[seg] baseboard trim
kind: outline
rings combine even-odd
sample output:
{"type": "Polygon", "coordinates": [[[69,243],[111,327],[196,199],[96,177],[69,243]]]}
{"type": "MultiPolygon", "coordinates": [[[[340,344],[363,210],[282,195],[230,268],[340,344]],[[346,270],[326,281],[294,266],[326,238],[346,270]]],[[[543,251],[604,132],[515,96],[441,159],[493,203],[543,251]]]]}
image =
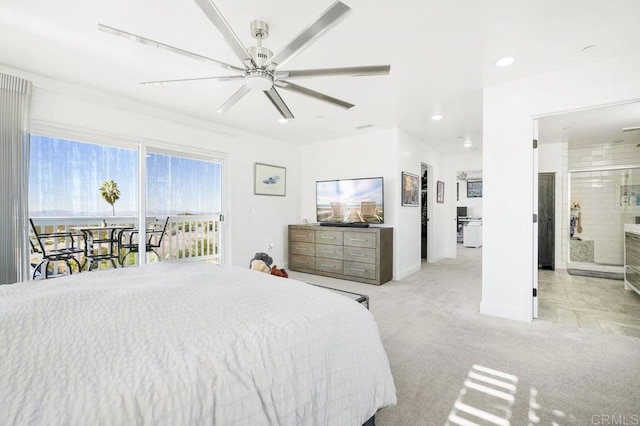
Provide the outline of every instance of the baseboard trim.
{"type": "Polygon", "coordinates": [[[393,279],[397,281],[397,280],[401,280],[421,270],[421,264],[418,264],[413,266],[395,274],[393,279]]]}
{"type": "Polygon", "coordinates": [[[480,305],[480,313],[493,316],[515,320],[526,322],[531,322],[533,318],[527,317],[526,313],[512,306],[502,305],[489,303],[482,301],[480,305]]]}

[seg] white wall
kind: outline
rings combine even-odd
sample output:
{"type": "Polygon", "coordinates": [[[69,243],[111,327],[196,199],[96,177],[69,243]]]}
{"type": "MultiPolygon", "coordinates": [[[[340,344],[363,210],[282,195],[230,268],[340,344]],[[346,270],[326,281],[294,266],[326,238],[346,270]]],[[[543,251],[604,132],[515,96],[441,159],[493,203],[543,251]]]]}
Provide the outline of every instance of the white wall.
{"type": "MultiPolygon", "coordinates": [[[[421,141],[401,131],[392,129],[376,132],[366,133],[360,136],[333,140],[302,147],[302,183],[301,188],[302,214],[297,224],[306,219],[310,222],[315,222],[315,181],[320,180],[380,176],[384,177],[385,204],[384,208],[385,226],[394,227],[394,279],[401,279],[420,269],[420,207],[402,207],[400,198],[401,172],[406,171],[420,176],[422,162],[431,165],[434,171],[434,181],[443,180],[440,156],[421,141]]],[[[443,219],[444,205],[435,203],[435,194],[433,190],[432,201],[433,208],[430,223],[430,231],[432,235],[429,253],[432,261],[438,260],[444,257],[443,235],[442,226],[437,226],[443,219]]]]}
{"type": "Polygon", "coordinates": [[[300,149],[293,145],[175,114],[126,100],[49,80],[45,78],[6,68],[0,67],[1,71],[32,80],[35,86],[32,103],[32,120],[41,127],[47,127],[60,130],[59,135],[67,133],[88,135],[95,143],[110,140],[134,141],[141,140],[177,149],[184,147],[226,154],[224,204],[226,244],[226,264],[248,267],[249,262],[256,252],[268,250],[268,243],[273,242],[275,247],[270,254],[279,265],[285,264],[287,257],[287,224],[298,222],[300,217],[300,149]],[[286,197],[258,196],[253,194],[253,173],[254,161],[287,167],[287,180],[286,197]]]}
{"type": "Polygon", "coordinates": [[[533,255],[534,239],[532,216],[534,175],[538,172],[533,170],[533,121],[535,117],[591,107],[640,99],[640,54],[593,63],[587,68],[571,68],[484,89],[483,148],[484,202],[483,207],[484,246],[483,255],[483,284],[481,312],[526,321],[532,320],[533,255]]]}
{"type": "Polygon", "coordinates": [[[567,190],[566,186],[567,164],[566,143],[560,142],[542,143],[538,146],[539,163],[538,173],[555,173],[555,207],[554,211],[555,217],[555,245],[554,262],[556,268],[566,269],[567,238],[563,238],[568,229],[563,211],[563,206],[567,204],[567,190]]]}
{"type": "MultiPolygon", "coordinates": [[[[397,175],[399,180],[402,170],[420,176],[422,163],[431,166],[431,174],[429,183],[428,202],[429,215],[428,230],[428,245],[427,262],[435,262],[447,257],[446,248],[446,241],[448,233],[445,224],[447,223],[448,211],[455,202],[455,189],[452,181],[446,174],[445,162],[442,156],[428,144],[402,131],[398,131],[398,164],[397,175]],[[444,203],[436,203],[436,186],[438,180],[445,183],[444,203]]],[[[401,206],[401,201],[398,194],[397,206],[399,206],[398,229],[399,262],[398,266],[399,276],[405,276],[411,271],[416,271],[420,269],[421,260],[420,256],[421,248],[421,208],[401,206]]]]}

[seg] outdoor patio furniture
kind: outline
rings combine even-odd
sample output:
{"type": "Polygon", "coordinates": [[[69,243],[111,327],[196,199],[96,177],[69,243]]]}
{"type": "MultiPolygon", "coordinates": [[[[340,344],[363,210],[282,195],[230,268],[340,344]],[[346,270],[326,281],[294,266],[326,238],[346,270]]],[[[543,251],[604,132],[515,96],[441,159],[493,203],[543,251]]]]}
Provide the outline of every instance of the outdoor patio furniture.
{"type": "Polygon", "coordinates": [[[41,257],[39,264],[32,264],[33,268],[32,280],[39,276],[44,276],[45,279],[49,278],[49,263],[62,261],[66,264],[69,274],[74,273],[70,262],[74,261],[78,268],[79,273],[81,269],[80,264],[76,256],[85,250],[77,245],[76,238],[80,236],[67,231],[61,232],[52,232],[48,233],[40,232],[30,217],[31,234],[29,240],[32,252],[39,254],[41,257]]]}
{"type": "Polygon", "coordinates": [[[108,225],[103,221],[103,225],[91,226],[79,226],[70,228],[73,230],[82,233],[85,242],[84,247],[85,264],[88,264],[87,270],[98,269],[100,262],[109,261],[115,269],[117,266],[116,259],[119,264],[120,241],[119,236],[126,230],[133,229],[133,227],[128,225],[108,225]]]}
{"type": "MultiPolygon", "coordinates": [[[[167,217],[163,225],[156,221],[153,226],[145,231],[146,236],[145,251],[146,253],[151,252],[155,253],[159,260],[161,260],[159,253],[155,250],[161,247],[162,241],[168,225],[169,217],[167,217]]],[[[123,267],[126,259],[130,253],[139,253],[139,247],[138,240],[139,230],[134,229],[132,230],[126,230],[120,233],[120,249],[126,250],[124,255],[120,259],[120,263],[123,267]]]]}

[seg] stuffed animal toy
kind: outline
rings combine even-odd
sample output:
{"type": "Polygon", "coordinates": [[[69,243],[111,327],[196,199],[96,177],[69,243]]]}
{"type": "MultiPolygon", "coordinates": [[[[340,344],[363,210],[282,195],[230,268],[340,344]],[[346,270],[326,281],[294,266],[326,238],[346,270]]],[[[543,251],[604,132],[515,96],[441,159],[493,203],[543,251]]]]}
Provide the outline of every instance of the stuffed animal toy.
{"type": "Polygon", "coordinates": [[[273,262],[273,260],[268,254],[261,252],[255,254],[254,258],[252,259],[250,263],[250,267],[251,267],[251,263],[255,260],[259,260],[263,261],[266,265],[266,266],[270,268],[273,262]]]}
{"type": "Polygon", "coordinates": [[[257,259],[253,259],[250,263],[250,269],[261,272],[270,273],[271,273],[271,268],[262,260],[257,259]]]}
{"type": "Polygon", "coordinates": [[[288,278],[288,274],[285,269],[282,268],[280,269],[277,268],[277,265],[273,265],[271,269],[271,274],[277,276],[288,278]]]}

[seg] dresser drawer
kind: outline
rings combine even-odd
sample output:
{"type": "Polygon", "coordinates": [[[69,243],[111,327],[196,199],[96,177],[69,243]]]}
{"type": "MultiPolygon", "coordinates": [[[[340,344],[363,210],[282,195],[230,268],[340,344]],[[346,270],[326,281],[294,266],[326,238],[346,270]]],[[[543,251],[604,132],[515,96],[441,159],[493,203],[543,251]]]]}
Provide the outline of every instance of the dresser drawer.
{"type": "Polygon", "coordinates": [[[362,278],[371,279],[376,279],[376,264],[371,264],[356,262],[344,261],[344,274],[362,278]]]}
{"type": "Polygon", "coordinates": [[[348,232],[344,232],[344,237],[343,242],[345,246],[361,247],[368,248],[376,248],[376,244],[377,240],[375,233],[364,233],[348,232]]]}
{"type": "Polygon", "coordinates": [[[320,244],[343,245],[343,231],[330,231],[320,230],[316,232],[316,243],[320,244]]]}
{"type": "Polygon", "coordinates": [[[316,270],[341,274],[343,273],[343,264],[342,260],[323,258],[316,258],[316,270]]]}
{"type": "Polygon", "coordinates": [[[302,242],[315,243],[315,231],[312,229],[292,229],[290,232],[290,241],[302,242]]]}
{"type": "Polygon", "coordinates": [[[290,244],[290,250],[292,254],[298,255],[311,256],[315,256],[315,244],[311,243],[298,242],[292,241],[290,244]]]}
{"type": "Polygon", "coordinates": [[[316,258],[311,256],[291,255],[290,260],[289,268],[315,269],[316,263],[316,258]]]}
{"type": "Polygon", "coordinates": [[[315,255],[320,258],[328,258],[342,260],[343,258],[343,246],[323,244],[315,244],[315,255]]]}
{"type": "Polygon", "coordinates": [[[343,259],[346,261],[374,264],[376,263],[376,250],[371,248],[350,247],[346,246],[348,247],[344,247],[344,255],[343,259]]]}

